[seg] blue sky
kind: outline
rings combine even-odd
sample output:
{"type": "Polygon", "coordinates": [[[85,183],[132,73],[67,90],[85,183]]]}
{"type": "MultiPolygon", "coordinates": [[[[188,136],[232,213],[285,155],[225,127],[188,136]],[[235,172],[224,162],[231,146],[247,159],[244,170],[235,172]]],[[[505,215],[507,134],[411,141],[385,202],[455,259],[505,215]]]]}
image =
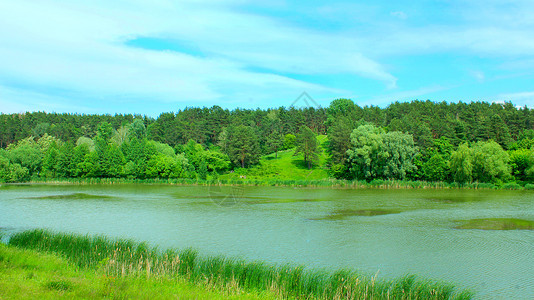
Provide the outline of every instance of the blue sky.
{"type": "Polygon", "coordinates": [[[243,0],[129,1],[16,1],[0,0],[0,113],[35,111],[85,113],[135,113],[153,116],[191,106],[221,106],[227,108],[245,108],[289,106],[304,90],[322,106],[337,98],[350,98],[360,105],[387,106],[390,102],[411,100],[512,102],[520,106],[534,107],[534,1],[458,0],[364,1],[247,1],[243,0]]]}

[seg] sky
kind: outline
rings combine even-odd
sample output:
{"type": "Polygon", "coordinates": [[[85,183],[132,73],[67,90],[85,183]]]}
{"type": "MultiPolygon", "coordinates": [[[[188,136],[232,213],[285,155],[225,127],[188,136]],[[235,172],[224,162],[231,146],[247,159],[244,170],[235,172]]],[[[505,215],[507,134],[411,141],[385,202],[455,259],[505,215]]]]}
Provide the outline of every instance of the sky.
{"type": "Polygon", "coordinates": [[[96,114],[132,113],[153,116],[190,107],[256,108],[289,107],[305,91],[314,101],[308,103],[325,107],[336,98],[349,98],[360,106],[373,105],[384,107],[395,101],[425,100],[454,102],[463,101],[511,102],[516,105],[534,107],[534,1],[460,0],[291,1],[199,0],[172,1],[162,0],[141,1],[101,0],[88,1],[18,0],[0,0],[0,113],[36,111],[96,114]]]}

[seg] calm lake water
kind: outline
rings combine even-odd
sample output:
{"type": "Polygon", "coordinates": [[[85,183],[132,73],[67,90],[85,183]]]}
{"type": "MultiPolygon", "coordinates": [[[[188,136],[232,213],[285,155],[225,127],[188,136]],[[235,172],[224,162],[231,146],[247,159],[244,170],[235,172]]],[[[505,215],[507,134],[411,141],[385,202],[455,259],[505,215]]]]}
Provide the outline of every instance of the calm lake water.
{"type": "Polygon", "coordinates": [[[534,191],[418,190],[361,190],[261,187],[191,187],[156,185],[117,185],[67,186],[33,185],[29,186],[0,186],[0,228],[7,233],[32,228],[49,228],[54,230],[132,238],[149,242],[162,248],[176,248],[195,247],[205,254],[214,253],[278,263],[294,263],[316,268],[350,268],[371,276],[378,272],[378,278],[388,278],[408,274],[416,274],[428,278],[447,281],[459,286],[473,289],[481,299],[534,299],[534,230],[491,230],[455,229],[460,220],[501,217],[534,220],[534,191]]]}

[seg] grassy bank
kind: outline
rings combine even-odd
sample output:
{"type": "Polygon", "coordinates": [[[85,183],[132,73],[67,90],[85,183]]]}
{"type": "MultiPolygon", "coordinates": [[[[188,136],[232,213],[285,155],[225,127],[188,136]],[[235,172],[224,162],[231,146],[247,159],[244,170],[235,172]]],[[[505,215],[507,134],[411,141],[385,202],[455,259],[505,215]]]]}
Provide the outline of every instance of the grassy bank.
{"type": "Polygon", "coordinates": [[[16,185],[33,184],[82,185],[107,184],[111,185],[118,184],[154,184],[177,185],[191,185],[208,186],[212,185],[227,186],[270,186],[293,187],[321,187],[347,189],[364,189],[368,188],[375,189],[492,189],[515,190],[534,190],[534,185],[530,184],[523,186],[516,184],[509,184],[497,185],[489,183],[481,183],[477,182],[464,184],[443,182],[411,181],[405,180],[382,180],[378,179],[369,182],[365,181],[351,180],[327,179],[314,180],[310,179],[305,179],[295,180],[270,178],[272,179],[252,179],[248,178],[211,179],[209,180],[180,178],[174,179],[139,179],[117,178],[80,178],[58,179],[35,179],[31,181],[23,183],[3,183],[0,185],[16,185]]]}
{"type": "Polygon", "coordinates": [[[209,287],[201,284],[195,284],[180,278],[145,278],[128,276],[116,277],[96,268],[80,268],[58,255],[41,253],[34,250],[22,249],[0,243],[0,299],[71,299],[75,298],[90,299],[106,298],[129,299],[264,299],[274,299],[274,295],[251,293],[246,293],[238,289],[209,287]]]}
{"type": "Polygon", "coordinates": [[[469,299],[472,295],[467,291],[457,291],[453,286],[437,282],[417,279],[413,276],[388,281],[365,277],[346,270],[341,270],[334,272],[305,269],[299,266],[275,266],[260,262],[247,261],[219,256],[202,256],[193,249],[160,251],[145,244],[126,240],[112,240],[101,236],[96,237],[57,233],[41,230],[33,230],[14,234],[8,244],[16,247],[57,254],[63,257],[85,272],[101,272],[113,278],[137,281],[150,280],[175,280],[214,287],[224,291],[242,291],[259,295],[275,295],[280,298],[331,299],[469,299]]]}

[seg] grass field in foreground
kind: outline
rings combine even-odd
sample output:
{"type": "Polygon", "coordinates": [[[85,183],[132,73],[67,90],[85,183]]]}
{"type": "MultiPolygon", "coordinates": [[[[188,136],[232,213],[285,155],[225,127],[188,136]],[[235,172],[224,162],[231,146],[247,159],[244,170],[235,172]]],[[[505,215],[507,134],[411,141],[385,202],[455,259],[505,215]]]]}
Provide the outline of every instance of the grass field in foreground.
{"type": "Polygon", "coordinates": [[[77,267],[58,255],[40,253],[34,250],[26,250],[0,244],[0,299],[71,299],[75,298],[92,299],[98,298],[115,299],[274,299],[274,295],[248,293],[232,287],[223,288],[193,283],[180,278],[171,278],[159,277],[150,279],[130,276],[122,277],[114,277],[101,270],[82,268],[77,267]]]}
{"type": "MultiPolygon", "coordinates": [[[[58,233],[42,230],[32,230],[14,234],[10,239],[9,244],[17,247],[58,254],[65,258],[85,272],[91,270],[97,274],[105,274],[105,278],[111,278],[120,285],[124,282],[130,282],[134,293],[136,284],[143,286],[157,286],[161,281],[164,288],[168,282],[199,284],[217,289],[223,294],[238,295],[243,291],[264,297],[270,297],[274,295],[280,298],[321,299],[470,299],[473,295],[468,291],[458,291],[454,286],[444,283],[418,279],[414,276],[407,276],[392,280],[379,280],[375,277],[369,278],[347,270],[330,271],[326,270],[309,270],[302,267],[289,265],[277,266],[255,261],[248,261],[220,256],[203,256],[191,249],[161,251],[144,243],[138,243],[128,240],[113,240],[100,236],[88,236],[58,233]]],[[[45,282],[46,285],[63,287],[62,282],[54,279],[53,283],[45,282]]]]}

